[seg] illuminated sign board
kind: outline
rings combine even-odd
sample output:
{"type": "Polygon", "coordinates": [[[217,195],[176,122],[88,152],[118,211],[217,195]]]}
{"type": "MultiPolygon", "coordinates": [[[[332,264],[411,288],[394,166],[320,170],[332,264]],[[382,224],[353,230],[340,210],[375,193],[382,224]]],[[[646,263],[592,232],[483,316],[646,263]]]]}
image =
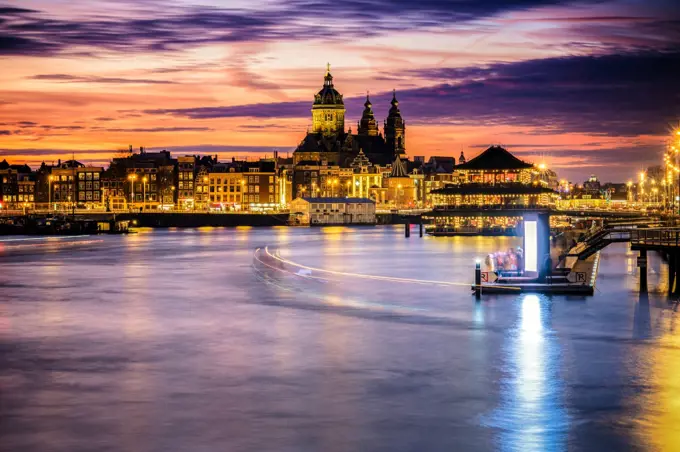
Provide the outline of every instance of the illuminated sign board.
{"type": "Polygon", "coordinates": [[[525,265],[524,270],[530,272],[538,272],[538,225],[536,220],[524,220],[524,263],[525,265]]]}

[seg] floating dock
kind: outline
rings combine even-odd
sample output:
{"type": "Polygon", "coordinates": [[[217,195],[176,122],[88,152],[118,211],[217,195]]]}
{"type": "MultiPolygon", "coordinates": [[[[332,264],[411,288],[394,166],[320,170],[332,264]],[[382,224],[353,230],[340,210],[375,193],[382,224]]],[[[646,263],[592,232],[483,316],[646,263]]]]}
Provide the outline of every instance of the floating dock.
{"type": "MultiPolygon", "coordinates": [[[[568,265],[567,267],[559,266],[541,282],[538,278],[516,277],[499,277],[493,272],[482,272],[481,294],[510,294],[525,293],[587,295],[593,295],[599,266],[599,251],[583,260],[573,259],[566,259],[560,265],[568,265]]],[[[477,289],[473,283],[472,290],[477,289]]]]}

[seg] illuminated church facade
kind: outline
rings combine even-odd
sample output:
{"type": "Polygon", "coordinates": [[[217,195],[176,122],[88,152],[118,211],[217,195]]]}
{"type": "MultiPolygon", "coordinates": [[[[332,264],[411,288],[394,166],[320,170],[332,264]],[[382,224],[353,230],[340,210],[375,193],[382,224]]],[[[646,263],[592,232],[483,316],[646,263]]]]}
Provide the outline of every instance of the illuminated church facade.
{"type": "Polygon", "coordinates": [[[402,159],[406,159],[405,122],[399,109],[399,103],[394,92],[388,115],[383,124],[383,134],[379,129],[378,123],[372,109],[372,104],[368,95],[364,104],[364,109],[355,133],[350,129],[345,132],[345,120],[346,110],[343,97],[334,87],[333,77],[328,66],[324,79],[323,87],[314,97],[312,108],[312,126],[294,151],[295,179],[293,183],[293,190],[296,195],[316,193],[322,187],[332,185],[334,180],[338,187],[337,194],[343,194],[339,187],[346,187],[347,192],[351,189],[342,176],[346,171],[342,169],[351,169],[356,166],[356,161],[363,161],[375,171],[388,170],[398,156],[402,159]]]}

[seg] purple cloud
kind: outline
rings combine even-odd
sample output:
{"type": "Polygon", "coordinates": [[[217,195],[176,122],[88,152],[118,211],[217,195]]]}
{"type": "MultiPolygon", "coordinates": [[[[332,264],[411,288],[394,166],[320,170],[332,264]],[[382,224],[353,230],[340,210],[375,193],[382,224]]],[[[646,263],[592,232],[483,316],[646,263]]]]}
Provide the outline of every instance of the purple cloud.
{"type": "MultiPolygon", "coordinates": [[[[170,51],[214,43],[322,39],[333,40],[380,35],[407,29],[438,27],[462,24],[508,12],[575,3],[569,0],[459,0],[455,1],[427,0],[416,2],[409,0],[350,0],[339,5],[333,0],[289,0],[268,8],[230,9],[203,7],[184,8],[175,6],[150,4],[144,11],[144,16],[138,11],[130,11],[125,16],[104,18],[100,16],[66,19],[41,12],[19,8],[0,8],[0,55],[49,55],[97,50],[124,52],[147,52],[170,51]]],[[[622,33],[633,42],[637,37],[646,43],[650,42],[646,33],[652,32],[652,36],[661,36],[670,29],[677,16],[671,5],[662,7],[654,17],[662,17],[657,25],[652,21],[639,30],[633,32],[629,23],[614,29],[587,28],[582,34],[607,34],[617,38],[622,33]]],[[[577,27],[584,22],[596,23],[587,17],[577,22],[572,18],[564,25],[577,27]]],[[[657,38],[657,44],[668,48],[669,43],[657,38]]],[[[609,24],[613,22],[599,17],[600,21],[609,24]]]]}
{"type": "MultiPolygon", "coordinates": [[[[647,134],[664,134],[668,125],[680,116],[680,95],[675,74],[680,73],[680,53],[655,53],[612,55],[597,57],[571,57],[536,60],[478,68],[437,68],[410,71],[409,75],[440,83],[429,87],[398,91],[400,107],[408,124],[434,123],[530,126],[540,129],[549,129],[550,133],[567,132],[600,134],[614,136],[633,136],[647,134]]],[[[308,101],[214,107],[145,110],[145,114],[162,114],[197,119],[228,117],[281,118],[308,118],[312,94],[308,101]]],[[[371,96],[377,117],[384,117],[391,98],[391,92],[371,96]]],[[[349,117],[360,115],[365,97],[345,98],[349,117]]]]}
{"type": "Polygon", "coordinates": [[[27,78],[34,80],[41,80],[68,83],[91,83],[114,84],[176,84],[176,82],[163,80],[145,79],[135,79],[112,77],[84,76],[78,76],[66,74],[41,74],[27,78]]]}
{"type": "Polygon", "coordinates": [[[144,133],[171,132],[184,132],[207,131],[213,131],[214,129],[207,127],[156,127],[152,128],[109,128],[105,129],[97,128],[109,132],[121,132],[144,133]]]}

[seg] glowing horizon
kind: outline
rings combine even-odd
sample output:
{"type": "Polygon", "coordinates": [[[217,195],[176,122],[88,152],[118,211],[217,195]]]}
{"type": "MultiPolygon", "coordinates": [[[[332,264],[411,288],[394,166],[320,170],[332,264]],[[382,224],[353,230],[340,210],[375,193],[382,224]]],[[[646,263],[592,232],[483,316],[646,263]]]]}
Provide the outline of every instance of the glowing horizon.
{"type": "Polygon", "coordinates": [[[142,146],[150,150],[167,149],[180,154],[216,154],[221,158],[292,152],[310,126],[312,96],[320,89],[327,61],[331,63],[336,87],[346,98],[346,128],[355,129],[368,90],[380,125],[386,114],[392,89],[396,89],[407,128],[407,156],[445,155],[473,157],[491,144],[501,144],[526,161],[545,163],[564,177],[578,182],[595,173],[603,180],[625,181],[640,169],[658,163],[669,128],[678,118],[677,84],[671,77],[678,67],[677,36],[668,21],[680,15],[673,3],[662,0],[650,3],[615,1],[576,6],[558,1],[477,2],[466,0],[449,5],[427,0],[416,5],[376,0],[336,6],[334,20],[322,20],[325,1],[231,2],[228,9],[219,1],[60,1],[32,0],[0,4],[0,59],[4,62],[0,80],[0,159],[32,165],[75,156],[86,163],[105,164],[120,150],[142,146]]]}

